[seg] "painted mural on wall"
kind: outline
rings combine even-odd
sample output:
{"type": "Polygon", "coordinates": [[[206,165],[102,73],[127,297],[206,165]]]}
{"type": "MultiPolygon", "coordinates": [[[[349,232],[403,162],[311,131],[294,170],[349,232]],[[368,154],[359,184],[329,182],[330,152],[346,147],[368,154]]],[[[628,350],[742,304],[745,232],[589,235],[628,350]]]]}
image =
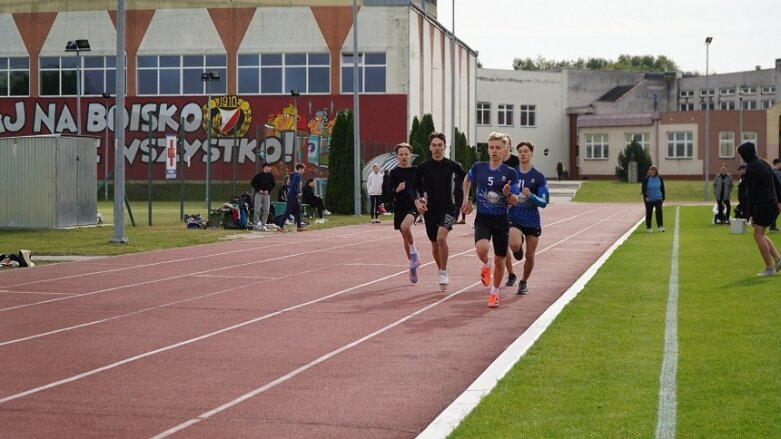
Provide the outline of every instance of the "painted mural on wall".
{"type": "MultiPolygon", "coordinates": [[[[328,155],[336,108],[350,108],[351,96],[324,96],[300,97],[297,110],[289,96],[262,97],[218,96],[205,103],[207,97],[158,97],[152,102],[148,98],[130,97],[126,98],[124,155],[126,162],[126,179],[145,181],[148,161],[161,164],[153,170],[153,179],[163,179],[165,174],[166,150],[166,136],[179,134],[182,138],[177,150],[178,158],[183,158],[187,178],[197,179],[205,174],[207,140],[210,136],[213,177],[217,179],[230,179],[235,161],[239,171],[239,178],[248,179],[254,174],[256,160],[265,161],[291,170],[293,162],[302,162],[319,176],[327,176],[328,155]],[[258,120],[257,114],[268,114],[265,119],[258,120]]],[[[76,98],[0,98],[0,137],[77,133],[76,98]]],[[[113,145],[108,152],[104,144],[114,145],[114,101],[95,97],[83,97],[81,101],[82,119],[82,134],[100,138],[98,177],[103,178],[105,156],[109,161],[109,169],[113,170],[113,145]]],[[[384,113],[393,112],[399,116],[394,124],[393,117],[373,130],[369,127],[361,130],[376,139],[390,143],[405,135],[405,97],[368,97],[369,107],[384,108],[384,113]]]]}

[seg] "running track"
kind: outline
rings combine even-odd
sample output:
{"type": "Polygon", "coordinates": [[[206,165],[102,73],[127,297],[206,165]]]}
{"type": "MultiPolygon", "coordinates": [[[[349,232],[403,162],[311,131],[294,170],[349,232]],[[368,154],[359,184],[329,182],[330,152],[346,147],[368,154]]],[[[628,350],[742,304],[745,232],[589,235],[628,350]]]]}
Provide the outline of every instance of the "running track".
{"type": "Polygon", "coordinates": [[[504,287],[499,309],[486,308],[487,289],[481,286],[470,225],[456,225],[450,236],[450,287],[440,293],[424,228],[417,225],[415,235],[423,262],[418,285],[410,285],[399,236],[390,222],[299,233],[265,234],[263,239],[251,239],[0,272],[0,436],[15,438],[38,437],[88,438],[125,437],[414,438],[603,253],[644,214],[641,205],[561,203],[543,210],[544,227],[528,297],[515,296],[515,288],[504,287]]]}

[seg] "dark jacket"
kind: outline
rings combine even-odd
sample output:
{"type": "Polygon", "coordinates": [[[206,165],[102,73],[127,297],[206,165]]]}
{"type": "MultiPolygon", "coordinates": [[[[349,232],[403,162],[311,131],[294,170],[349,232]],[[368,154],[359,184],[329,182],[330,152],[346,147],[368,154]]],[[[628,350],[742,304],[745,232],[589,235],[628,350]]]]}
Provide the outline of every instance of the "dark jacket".
{"type": "Polygon", "coordinates": [[[304,184],[302,191],[302,203],[312,205],[316,204],[316,198],[318,198],[314,193],[313,189],[309,184],[304,184]]]}
{"type": "Polygon", "coordinates": [[[757,156],[755,145],[751,142],[747,142],[738,146],[738,153],[746,163],[746,171],[741,183],[745,185],[746,197],[745,203],[741,203],[744,210],[744,217],[752,217],[755,210],[758,206],[781,203],[781,183],[775,177],[771,165],[757,156]]]}
{"type": "Polygon", "coordinates": [[[270,191],[275,187],[275,183],[273,174],[269,173],[259,172],[253,178],[250,183],[256,193],[261,190],[270,191]]]}

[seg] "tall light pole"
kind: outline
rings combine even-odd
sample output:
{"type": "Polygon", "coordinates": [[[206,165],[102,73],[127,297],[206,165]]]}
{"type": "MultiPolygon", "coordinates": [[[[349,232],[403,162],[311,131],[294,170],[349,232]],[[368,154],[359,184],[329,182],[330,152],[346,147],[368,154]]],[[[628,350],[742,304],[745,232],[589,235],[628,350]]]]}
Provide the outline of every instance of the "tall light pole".
{"type": "Polygon", "coordinates": [[[295,166],[297,161],[297,154],[298,144],[297,140],[298,114],[298,98],[300,95],[299,89],[291,89],[290,94],[294,99],[294,126],[293,131],[294,135],[293,150],[293,170],[295,170],[295,166]]]}
{"type": "Polygon", "coordinates": [[[80,52],[85,51],[91,51],[90,45],[88,39],[80,39],[76,40],[72,40],[67,42],[65,50],[67,52],[76,52],[77,60],[77,78],[76,84],[77,88],[76,92],[77,96],[77,131],[78,135],[81,135],[81,98],[80,100],[81,92],[81,61],[80,52]]]}
{"type": "Polygon", "coordinates": [[[706,52],[706,80],[705,85],[706,95],[705,118],[705,145],[704,168],[703,172],[704,176],[704,200],[708,202],[709,184],[709,163],[710,147],[709,138],[710,134],[709,129],[709,110],[710,104],[709,73],[709,47],[713,39],[713,38],[709,36],[705,38],[706,52]]]}
{"type": "Polygon", "coordinates": [[[451,16],[452,20],[451,30],[452,34],[451,51],[451,125],[452,123],[450,140],[451,150],[450,158],[454,161],[456,160],[456,144],[457,144],[455,136],[456,123],[455,118],[456,110],[455,112],[456,102],[456,88],[455,84],[456,78],[456,65],[455,56],[456,52],[455,21],[455,0],[452,0],[451,16]]]}
{"type": "Polygon", "coordinates": [[[743,96],[742,89],[739,93],[739,107],[740,105],[739,112],[739,134],[738,145],[740,145],[743,141],[743,96]]]}
{"type": "Polygon", "coordinates": [[[105,91],[102,95],[105,100],[106,106],[106,123],[104,135],[104,141],[105,153],[103,158],[104,162],[104,200],[108,200],[108,167],[109,145],[109,134],[108,136],[109,128],[109,99],[111,98],[111,94],[105,91]]]}
{"type": "Polygon", "coordinates": [[[211,90],[211,82],[220,79],[219,72],[202,72],[201,80],[206,82],[208,99],[207,102],[207,148],[206,153],[207,157],[206,166],[206,184],[205,193],[207,213],[207,218],[211,213],[211,196],[210,192],[211,178],[211,147],[212,113],[211,90]]]}
{"type": "Polygon", "coordinates": [[[359,59],[358,41],[357,0],[353,0],[353,7],[352,11],[353,19],[353,112],[354,119],[353,123],[354,135],[354,143],[353,147],[354,157],[354,166],[353,170],[354,178],[354,216],[361,216],[361,183],[360,160],[360,145],[359,100],[359,84],[358,80],[359,68],[359,59]]]}

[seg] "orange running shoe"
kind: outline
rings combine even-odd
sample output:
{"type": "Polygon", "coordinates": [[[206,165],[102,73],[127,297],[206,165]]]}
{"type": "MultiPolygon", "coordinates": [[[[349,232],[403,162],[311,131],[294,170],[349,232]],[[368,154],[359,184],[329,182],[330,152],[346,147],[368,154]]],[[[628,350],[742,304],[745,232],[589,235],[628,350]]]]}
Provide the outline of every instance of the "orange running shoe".
{"type": "Polygon", "coordinates": [[[489,286],[491,278],[491,267],[488,267],[484,265],[481,268],[480,272],[480,276],[482,284],[486,287],[489,286]]]}
{"type": "Polygon", "coordinates": [[[499,303],[499,295],[494,293],[490,293],[488,299],[488,307],[491,308],[497,308],[499,303]]]}

